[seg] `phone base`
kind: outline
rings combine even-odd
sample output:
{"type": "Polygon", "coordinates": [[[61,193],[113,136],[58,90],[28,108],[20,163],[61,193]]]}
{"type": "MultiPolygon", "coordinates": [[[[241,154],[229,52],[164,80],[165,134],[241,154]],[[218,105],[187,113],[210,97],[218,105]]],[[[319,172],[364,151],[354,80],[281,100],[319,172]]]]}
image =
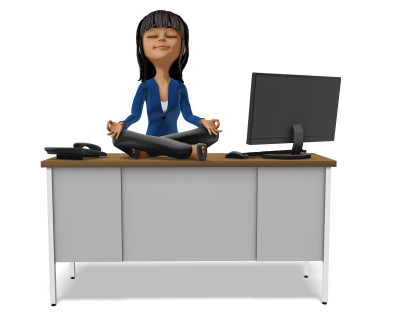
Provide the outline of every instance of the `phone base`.
{"type": "Polygon", "coordinates": [[[61,159],[76,160],[83,160],[83,156],[81,155],[68,155],[58,154],[57,157],[57,159],[61,159]]]}

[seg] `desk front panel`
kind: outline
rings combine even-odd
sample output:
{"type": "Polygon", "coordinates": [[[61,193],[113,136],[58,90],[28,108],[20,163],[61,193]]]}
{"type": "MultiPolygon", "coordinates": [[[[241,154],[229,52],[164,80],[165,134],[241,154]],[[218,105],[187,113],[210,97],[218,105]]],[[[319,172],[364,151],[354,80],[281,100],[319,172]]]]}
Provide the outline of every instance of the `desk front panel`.
{"type": "Polygon", "coordinates": [[[277,167],[267,168],[259,167],[258,172],[257,246],[257,260],[270,261],[323,261],[324,208],[325,182],[325,168],[304,167],[286,168],[277,167]]]}
{"type": "Polygon", "coordinates": [[[121,193],[120,168],[53,168],[53,190],[54,222],[55,262],[87,262],[122,261],[121,216],[121,193]]]}
{"type": "Polygon", "coordinates": [[[122,193],[123,261],[153,260],[158,261],[199,261],[256,260],[256,198],[257,176],[256,168],[215,168],[182,168],[178,167],[162,168],[141,168],[122,168],[122,193]]]}
{"type": "Polygon", "coordinates": [[[270,167],[210,167],[206,168],[190,167],[180,167],[66,168],[53,168],[53,194],[54,216],[55,258],[57,262],[82,261],[129,261],[152,260],[157,261],[246,260],[323,260],[323,249],[325,167],[296,167],[292,168],[270,167]]]}

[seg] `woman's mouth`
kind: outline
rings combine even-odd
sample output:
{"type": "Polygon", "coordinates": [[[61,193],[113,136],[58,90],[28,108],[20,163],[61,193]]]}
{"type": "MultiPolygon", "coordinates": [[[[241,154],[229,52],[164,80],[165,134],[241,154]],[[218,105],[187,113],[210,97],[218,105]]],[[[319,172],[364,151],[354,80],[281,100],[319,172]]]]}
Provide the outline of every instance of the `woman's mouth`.
{"type": "Polygon", "coordinates": [[[163,50],[165,49],[169,49],[168,48],[167,46],[158,46],[155,48],[163,50]]]}

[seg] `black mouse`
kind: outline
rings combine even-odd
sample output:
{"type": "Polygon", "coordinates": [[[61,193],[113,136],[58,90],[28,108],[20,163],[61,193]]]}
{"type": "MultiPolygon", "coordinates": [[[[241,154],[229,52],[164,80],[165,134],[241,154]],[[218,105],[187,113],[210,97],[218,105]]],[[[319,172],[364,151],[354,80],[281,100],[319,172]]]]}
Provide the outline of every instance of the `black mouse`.
{"type": "Polygon", "coordinates": [[[226,157],[224,158],[244,159],[247,159],[248,157],[248,155],[247,154],[236,151],[232,151],[230,152],[224,156],[226,157]]]}

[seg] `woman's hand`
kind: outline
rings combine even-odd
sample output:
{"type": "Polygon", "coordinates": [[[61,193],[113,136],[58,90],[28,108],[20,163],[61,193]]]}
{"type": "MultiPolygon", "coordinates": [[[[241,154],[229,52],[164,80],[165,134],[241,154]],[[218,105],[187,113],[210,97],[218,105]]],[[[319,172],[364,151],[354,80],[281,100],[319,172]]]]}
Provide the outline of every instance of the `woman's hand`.
{"type": "Polygon", "coordinates": [[[219,119],[210,119],[212,120],[201,119],[199,122],[199,124],[204,125],[204,126],[208,131],[211,136],[213,134],[218,135],[219,132],[222,132],[222,130],[218,130],[220,123],[219,119]]]}
{"type": "Polygon", "coordinates": [[[117,123],[110,120],[107,123],[107,130],[110,132],[106,135],[111,135],[111,137],[115,137],[117,140],[125,125],[125,124],[126,123],[122,122],[117,123]]]}

